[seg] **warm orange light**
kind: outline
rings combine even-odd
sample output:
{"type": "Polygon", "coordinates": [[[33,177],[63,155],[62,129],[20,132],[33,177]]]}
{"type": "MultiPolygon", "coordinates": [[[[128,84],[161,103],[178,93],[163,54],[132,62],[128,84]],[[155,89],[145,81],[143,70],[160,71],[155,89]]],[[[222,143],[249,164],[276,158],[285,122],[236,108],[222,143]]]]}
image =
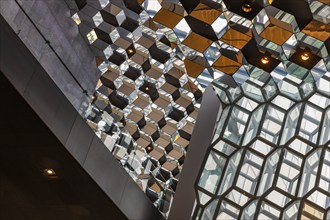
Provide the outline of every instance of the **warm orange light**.
{"type": "Polygon", "coordinates": [[[146,91],[149,91],[150,90],[149,86],[147,86],[145,87],[146,91]]]}
{"type": "Polygon", "coordinates": [[[52,169],[44,169],[44,171],[45,175],[50,176],[56,175],[55,171],[52,169]]]}
{"type": "Polygon", "coordinates": [[[131,54],[135,51],[134,50],[130,48],[130,49],[127,50],[128,53],[131,54]]]}
{"type": "Polygon", "coordinates": [[[146,147],[147,152],[148,151],[152,151],[153,149],[154,148],[150,145],[146,147]]]}
{"type": "Polygon", "coordinates": [[[242,5],[242,9],[244,12],[248,12],[247,13],[252,11],[252,7],[251,3],[245,3],[242,5]]]}
{"type": "Polygon", "coordinates": [[[306,52],[305,52],[301,54],[301,59],[304,61],[308,60],[310,58],[308,53],[306,52]]]}
{"type": "Polygon", "coordinates": [[[269,59],[267,56],[265,56],[261,58],[261,62],[264,64],[268,64],[270,60],[269,59]]]}

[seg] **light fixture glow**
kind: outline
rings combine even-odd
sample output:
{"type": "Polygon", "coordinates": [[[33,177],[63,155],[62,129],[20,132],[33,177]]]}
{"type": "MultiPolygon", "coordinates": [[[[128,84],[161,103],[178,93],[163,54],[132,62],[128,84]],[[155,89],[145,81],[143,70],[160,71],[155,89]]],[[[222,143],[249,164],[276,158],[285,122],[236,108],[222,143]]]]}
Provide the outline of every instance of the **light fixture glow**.
{"type": "Polygon", "coordinates": [[[147,91],[151,90],[150,89],[149,86],[146,86],[145,89],[147,91]]]}
{"type": "Polygon", "coordinates": [[[307,52],[303,52],[301,55],[301,59],[304,61],[308,60],[310,57],[308,53],[307,52]]]}
{"type": "Polygon", "coordinates": [[[52,176],[56,175],[55,171],[52,169],[44,169],[44,174],[47,176],[52,176]]]}
{"type": "Polygon", "coordinates": [[[134,50],[130,48],[126,51],[130,54],[134,53],[134,50]]]}
{"type": "Polygon", "coordinates": [[[265,56],[261,58],[261,62],[264,64],[268,64],[270,60],[269,59],[267,56],[265,56]]]}
{"type": "Polygon", "coordinates": [[[252,11],[252,7],[251,3],[246,2],[246,4],[245,2],[242,6],[242,10],[245,12],[247,12],[247,13],[252,11]]]}
{"type": "Polygon", "coordinates": [[[154,148],[150,145],[149,144],[146,148],[147,151],[152,151],[153,149],[154,148]]]}

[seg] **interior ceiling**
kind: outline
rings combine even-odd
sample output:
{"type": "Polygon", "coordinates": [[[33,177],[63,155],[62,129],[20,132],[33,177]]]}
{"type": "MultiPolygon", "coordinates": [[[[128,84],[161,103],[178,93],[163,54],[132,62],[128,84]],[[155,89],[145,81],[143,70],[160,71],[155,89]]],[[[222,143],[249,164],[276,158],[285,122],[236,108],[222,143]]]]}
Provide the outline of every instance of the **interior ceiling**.
{"type": "Polygon", "coordinates": [[[42,219],[53,220],[57,219],[62,220],[68,219],[72,220],[95,219],[108,219],[112,217],[116,219],[127,219],[116,206],[97,185],[66,150],[52,133],[7,80],[1,72],[0,74],[0,92],[3,104],[0,109],[0,113],[3,117],[0,124],[0,219],[6,220],[13,219],[35,220],[42,219]],[[57,175],[50,178],[45,176],[43,170],[49,168],[53,169],[57,175]]]}
{"type": "Polygon", "coordinates": [[[102,74],[88,116],[89,123],[106,143],[107,135],[117,137],[116,146],[111,149],[113,153],[162,212],[168,213],[173,196],[199,110],[203,90],[214,80],[230,81],[237,85],[241,85],[252,76],[258,76],[263,73],[271,74],[279,81],[295,71],[325,72],[329,67],[330,5],[329,0],[253,0],[249,1],[237,0],[119,0],[113,1],[77,0],[80,11],[73,15],[73,19],[79,26],[81,34],[87,39],[97,58],[96,62],[102,74]],[[301,61],[302,52],[307,52],[310,59],[307,63],[301,61]],[[251,11],[247,8],[243,9],[244,4],[251,6],[251,11]],[[147,180],[138,177],[149,175],[147,180]],[[262,63],[262,58],[267,64],[262,63]]]}

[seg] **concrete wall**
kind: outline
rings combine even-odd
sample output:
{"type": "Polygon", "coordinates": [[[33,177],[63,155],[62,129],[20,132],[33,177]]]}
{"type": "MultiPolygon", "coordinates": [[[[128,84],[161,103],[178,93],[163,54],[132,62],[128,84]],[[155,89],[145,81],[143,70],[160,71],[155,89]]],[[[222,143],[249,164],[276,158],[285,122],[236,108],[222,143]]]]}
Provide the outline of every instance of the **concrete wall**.
{"type": "MultiPolygon", "coordinates": [[[[100,74],[96,67],[94,55],[79,32],[77,26],[71,18],[70,9],[74,10],[72,1],[56,0],[0,0],[0,13],[46,71],[52,79],[74,106],[77,110],[85,99],[85,95],[83,95],[82,90],[69,73],[69,70],[89,94],[93,93],[100,74]],[[40,34],[33,25],[33,22],[41,32],[40,34]],[[52,50],[52,47],[61,59],[61,61],[52,50]],[[45,39],[50,42],[48,44],[45,39]],[[32,18],[29,21],[28,17],[32,18]]],[[[17,59],[17,65],[21,62],[17,59]]]]}

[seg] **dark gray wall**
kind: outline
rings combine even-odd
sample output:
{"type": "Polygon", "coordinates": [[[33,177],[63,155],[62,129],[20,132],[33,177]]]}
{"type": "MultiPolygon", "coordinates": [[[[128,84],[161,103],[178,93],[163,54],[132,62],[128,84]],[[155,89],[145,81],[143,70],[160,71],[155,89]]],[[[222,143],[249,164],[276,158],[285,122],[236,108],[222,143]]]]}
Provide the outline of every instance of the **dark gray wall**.
{"type": "MultiPolygon", "coordinates": [[[[47,72],[52,79],[75,107],[76,109],[80,108],[85,98],[81,89],[69,73],[69,70],[82,86],[89,94],[93,93],[100,74],[96,67],[94,55],[79,32],[78,27],[71,18],[70,9],[74,5],[62,0],[0,0],[0,13],[11,27],[17,34],[41,65],[47,72]],[[51,46],[63,61],[62,64],[51,48],[51,46]],[[37,30],[32,24],[35,23],[41,34],[37,30]],[[49,44],[45,43],[45,37],[49,44]],[[28,17],[32,18],[29,21],[28,17]],[[69,67],[66,70],[65,66],[69,67]]],[[[21,60],[17,60],[18,65],[21,60]]]]}
{"type": "MultiPolygon", "coordinates": [[[[53,81],[52,73],[62,73],[56,69],[62,68],[47,61],[52,63],[53,59],[47,59],[48,55],[54,58],[51,53],[47,53],[41,52],[38,57],[32,46],[27,43],[30,39],[23,40],[20,35],[17,35],[17,28],[12,28],[0,14],[0,69],[17,90],[37,114],[50,129],[63,145],[72,155],[109,197],[129,219],[164,219],[159,212],[112,155],[101,141],[87,125],[72,104],[72,100],[67,99],[69,93],[75,99],[74,88],[68,87],[68,91],[62,90],[64,85],[57,85],[61,81],[53,81]]],[[[17,12],[18,8],[12,4],[11,8],[7,8],[11,13],[16,14],[16,19],[23,15],[17,12]]],[[[25,26],[26,30],[27,38],[37,36],[33,34],[33,28],[29,29],[25,26]]],[[[41,43],[33,46],[43,45],[42,48],[47,51],[47,46],[41,43]]],[[[3,13],[3,1],[1,1],[1,9],[3,13]]],[[[14,115],[9,117],[19,117],[14,115]]],[[[1,107],[7,107],[5,104],[1,107]]],[[[38,0],[34,2],[42,2],[38,0]]]]}
{"type": "Polygon", "coordinates": [[[210,145],[218,114],[221,113],[221,105],[220,101],[213,90],[212,85],[209,85],[204,92],[201,106],[189,146],[189,150],[187,155],[176,191],[169,216],[169,220],[187,220],[191,217],[196,196],[195,193],[194,185],[201,167],[209,145],[210,145]]]}

